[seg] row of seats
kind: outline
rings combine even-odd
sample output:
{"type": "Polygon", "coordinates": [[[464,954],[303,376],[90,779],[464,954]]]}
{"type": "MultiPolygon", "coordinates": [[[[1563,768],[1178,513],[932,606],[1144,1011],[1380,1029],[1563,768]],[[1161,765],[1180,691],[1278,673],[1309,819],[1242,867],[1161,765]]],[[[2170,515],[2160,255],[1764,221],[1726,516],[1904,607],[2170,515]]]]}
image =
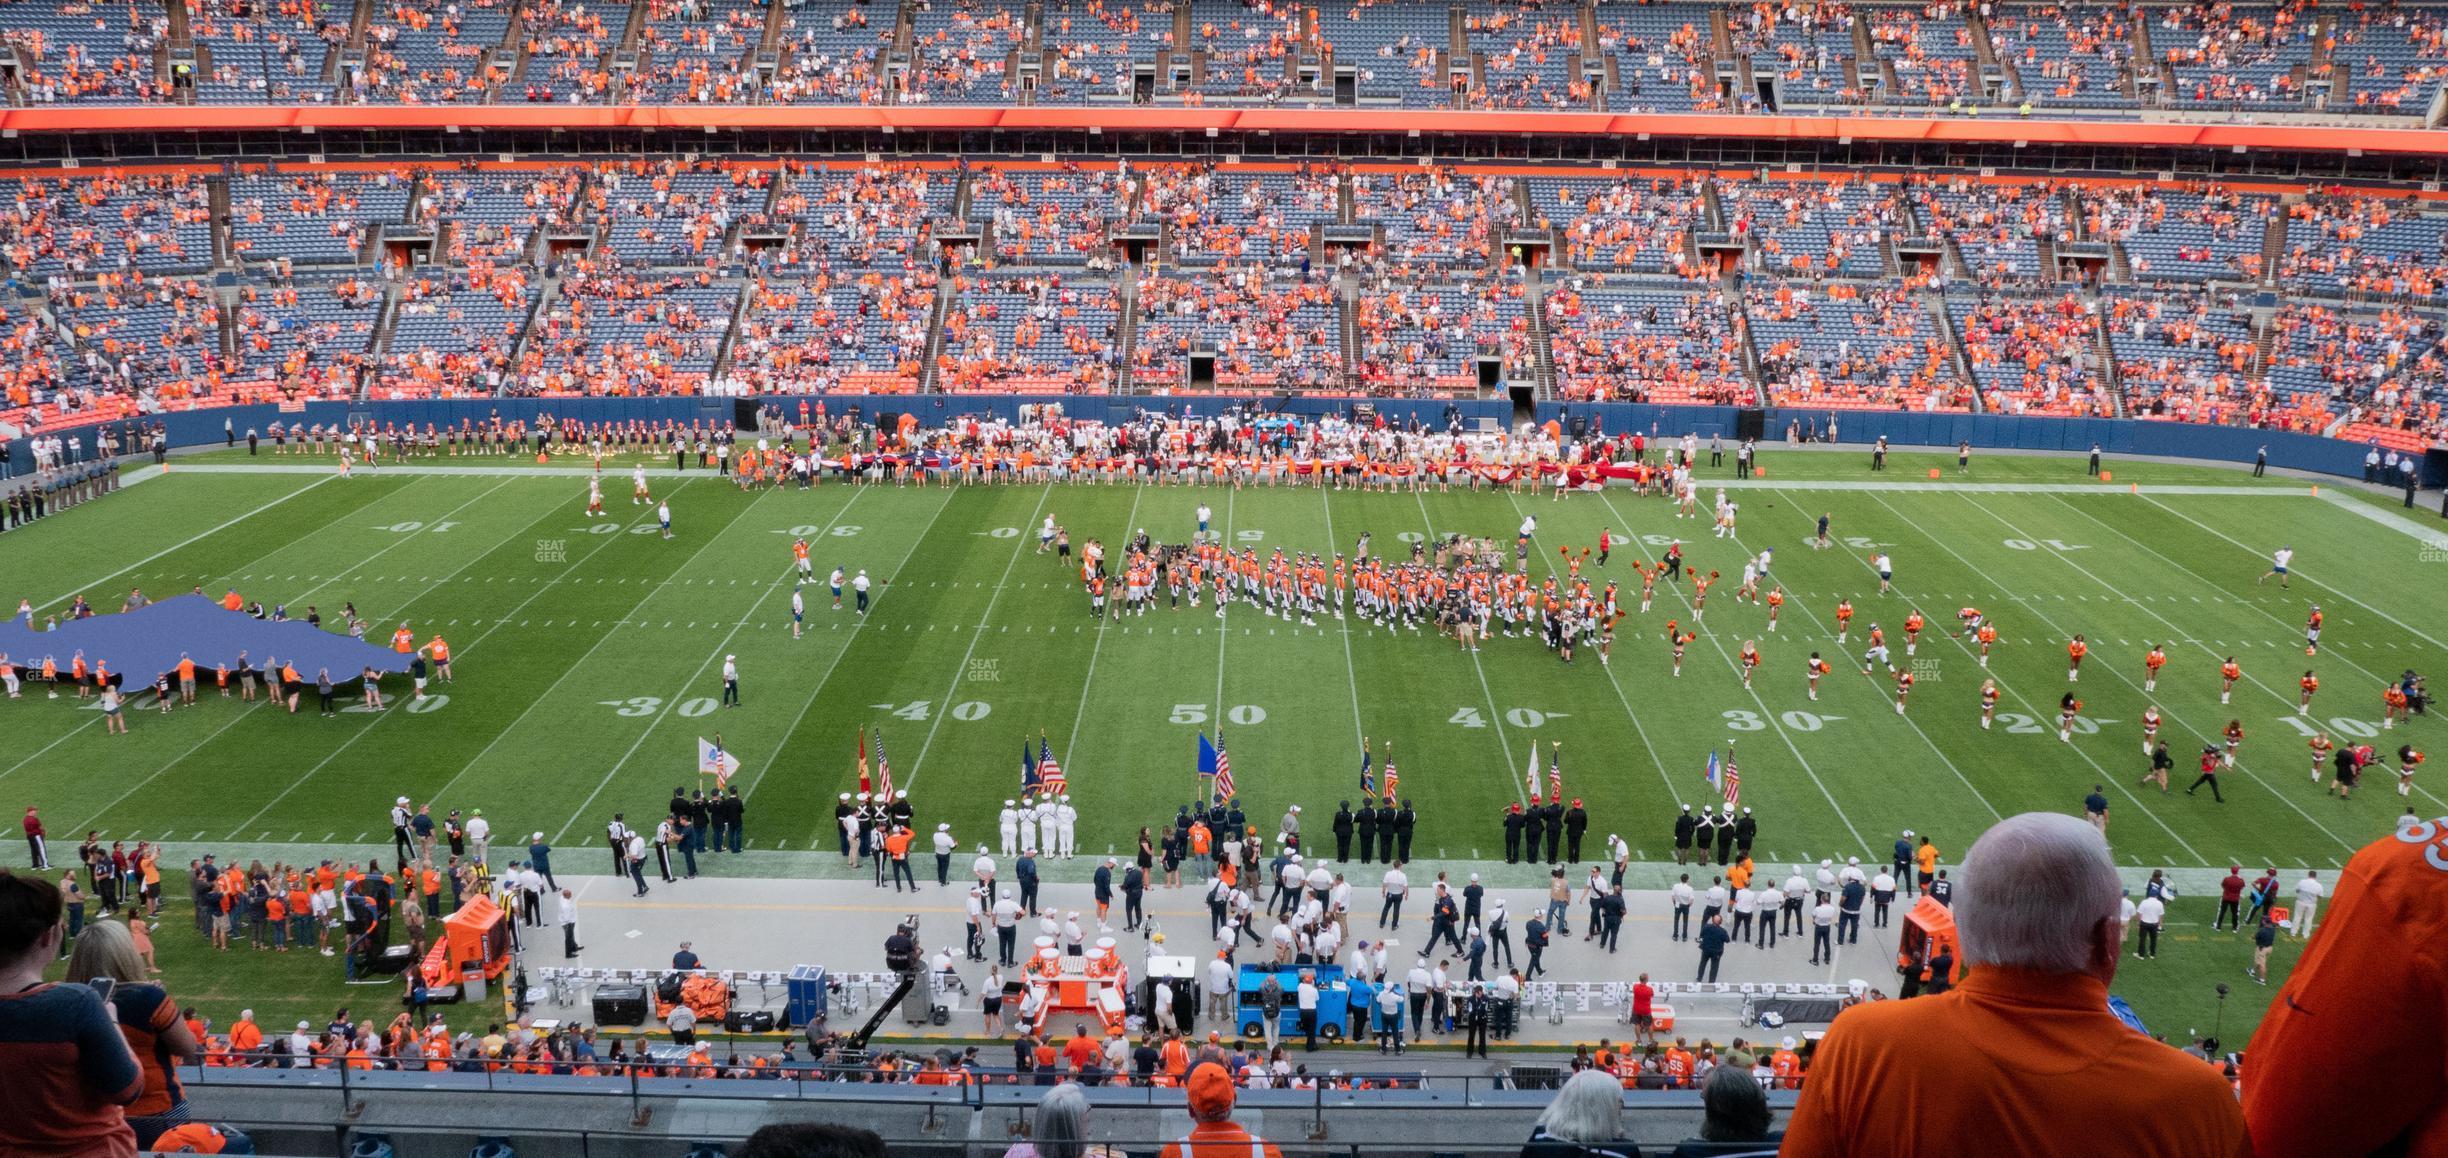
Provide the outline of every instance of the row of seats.
{"type": "MultiPolygon", "coordinates": [[[[1588,109],[1611,69],[1610,111],[1760,110],[1759,90],[1721,84],[1715,69],[1746,59],[1780,106],[1885,105],[1928,109],[1984,99],[1979,32],[1960,0],[1889,3],[1665,2],[1587,6],[1576,0],[1464,0],[1459,46],[1448,2],[1397,0],[1326,9],[1279,0],[1184,0],[1194,43],[1174,45],[1176,10],[1171,0],[1070,0],[1045,6],[1034,32],[1042,53],[1035,90],[1024,95],[1015,68],[1031,38],[1029,6],[1016,0],[954,0],[913,6],[904,67],[885,69],[900,15],[892,6],[807,7],[778,0],[650,0],[633,30],[620,8],[551,0],[379,0],[361,33],[348,10],[302,0],[181,0],[200,63],[193,98],[204,103],[319,104],[341,99],[406,104],[482,101],[672,103],[1078,103],[1131,101],[1133,73],[1173,53],[1153,100],[1329,104],[1337,95],[1317,70],[1327,60],[1354,68],[1359,101],[1417,107],[1588,109]],[[777,3],[779,69],[754,67],[777,3]]],[[[2179,108],[2305,110],[2325,90],[2330,114],[2420,115],[2448,69],[2442,17],[2432,10],[2395,5],[2239,4],[2217,1],[2131,9],[2051,3],[1986,4],[1987,47],[2032,107],[2090,116],[2135,112],[2153,98],[2179,108]]],[[[159,0],[5,0],[0,25],[30,66],[21,84],[31,102],[126,104],[179,99],[168,80],[171,24],[159,0]]]]}
{"type": "MultiPolygon", "coordinates": [[[[665,159],[554,165],[293,167],[215,175],[97,171],[0,179],[0,255],[42,298],[4,318],[21,365],[9,376],[12,408],[73,405],[85,394],[265,381],[410,394],[496,391],[655,393],[702,389],[728,344],[726,391],[858,382],[890,388],[1106,390],[1124,363],[1141,383],[1192,385],[1187,354],[1212,351],[1217,385],[1472,389],[1483,358],[1518,380],[1550,369],[1564,396],[1962,410],[1976,404],[2015,413],[2156,415],[2320,428],[2339,420],[2435,430],[2441,335],[2433,279],[2448,254],[2448,220],[2420,199],[2333,188],[2284,191],[2130,181],[2045,181],[1416,167],[863,163],[819,160],[735,165],[665,159]],[[2091,262],[2112,241],[2131,272],[2098,291],[2077,265],[2043,271],[2045,254],[2091,262]],[[1116,231],[1156,239],[1145,271],[1121,272],[1116,231]],[[1557,241],[1559,266],[1526,277],[1521,239],[1557,241]],[[2266,251],[2290,293],[2258,297],[2266,251]],[[1935,270],[1895,249],[1932,243],[1948,255],[1935,270]],[[935,248],[954,232],[990,234],[991,245],[935,248]],[[1125,286],[1137,292],[1137,324],[1124,325],[1125,286]]],[[[716,20],[710,9],[670,11],[675,21],[716,20]]]]}

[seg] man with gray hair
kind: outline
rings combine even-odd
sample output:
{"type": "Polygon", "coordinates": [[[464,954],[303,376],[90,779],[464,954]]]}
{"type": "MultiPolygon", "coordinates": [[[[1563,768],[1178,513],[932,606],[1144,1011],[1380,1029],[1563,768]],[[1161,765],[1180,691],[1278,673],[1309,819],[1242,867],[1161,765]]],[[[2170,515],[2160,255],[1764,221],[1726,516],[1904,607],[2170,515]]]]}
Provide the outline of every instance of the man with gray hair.
{"type": "Polygon", "coordinates": [[[1789,1157],[1915,1152],[1933,1138],[1985,1138],[1988,1151],[2022,1154],[2085,1154],[2107,1145],[2120,1155],[2249,1155],[2252,1150],[2235,1097],[2217,1070],[2125,1026],[2107,1008],[2108,991],[2121,957],[2120,882],[2104,840],[2090,824],[2063,814],[2028,813],[2004,819],[1976,841],[1961,864],[1952,909],[1970,976],[1943,995],[1853,1006],[1835,1020],[1817,1052],[1779,1153],[1789,1157]]]}

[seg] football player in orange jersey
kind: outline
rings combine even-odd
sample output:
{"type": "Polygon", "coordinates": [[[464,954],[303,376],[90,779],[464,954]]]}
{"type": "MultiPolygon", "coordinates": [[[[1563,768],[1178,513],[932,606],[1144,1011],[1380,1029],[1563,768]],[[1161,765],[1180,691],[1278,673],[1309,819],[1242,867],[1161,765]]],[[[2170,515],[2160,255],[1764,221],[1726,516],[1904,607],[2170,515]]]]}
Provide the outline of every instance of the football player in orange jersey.
{"type": "Polygon", "coordinates": [[[2324,619],[2322,611],[2318,604],[2312,604],[2309,610],[2306,626],[2306,652],[2307,656],[2316,655],[2324,619]]]}

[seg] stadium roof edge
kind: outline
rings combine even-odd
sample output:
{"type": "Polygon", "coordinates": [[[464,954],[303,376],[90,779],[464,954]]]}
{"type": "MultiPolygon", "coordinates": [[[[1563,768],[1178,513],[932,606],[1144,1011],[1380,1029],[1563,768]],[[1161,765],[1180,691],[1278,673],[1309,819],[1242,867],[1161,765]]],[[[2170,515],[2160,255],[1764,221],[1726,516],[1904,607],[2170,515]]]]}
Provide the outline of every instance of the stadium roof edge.
{"type": "Polygon", "coordinates": [[[784,106],[692,105],[587,106],[514,104],[445,106],[44,106],[0,110],[0,130],[16,133],[144,133],[249,130],[341,131],[394,129],[663,130],[998,130],[1160,132],[1311,132],[1365,134],[1583,136],[1859,141],[1912,141],[2339,153],[2448,154],[2448,130],[2397,128],[2015,118],[1580,113],[1384,109],[1097,108],[1070,106],[784,106]]]}

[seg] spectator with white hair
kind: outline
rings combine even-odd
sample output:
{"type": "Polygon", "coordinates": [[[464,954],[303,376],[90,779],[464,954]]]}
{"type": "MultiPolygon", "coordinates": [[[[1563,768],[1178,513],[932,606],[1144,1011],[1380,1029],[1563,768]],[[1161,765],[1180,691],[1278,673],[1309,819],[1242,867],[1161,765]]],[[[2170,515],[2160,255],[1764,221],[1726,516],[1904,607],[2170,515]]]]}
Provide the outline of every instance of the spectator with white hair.
{"type": "Polygon", "coordinates": [[[2123,1025],[2106,1006],[2120,957],[2119,877],[2102,836],[2084,820],[2060,814],[2027,813],[2001,821],[1976,841],[1962,863],[1952,908],[1970,977],[1943,996],[1855,1005],[1841,1013],[1819,1046],[1780,1153],[1796,1157],[1906,1152],[1925,1139],[1980,1137],[1997,1152],[2071,1154],[2106,1144],[2126,1155],[2242,1155],[2252,1150],[2236,1100],[2217,1071],[2123,1025]]]}
{"type": "Polygon", "coordinates": [[[1065,1082],[1050,1089],[1041,1099],[1028,1125],[1028,1139],[1014,1144],[1006,1152],[1003,1158],[1117,1158],[1120,1152],[1111,1147],[1087,1143],[1087,1119],[1091,1107],[1082,1087],[1074,1082],[1065,1082]]]}
{"type": "Polygon", "coordinates": [[[1521,1150],[1521,1158],[1636,1158],[1640,1152],[1636,1144],[1624,1138],[1622,1088],[1615,1076],[1593,1068],[1581,1070],[1566,1082],[1537,1121],[1530,1139],[1521,1150]]]}

